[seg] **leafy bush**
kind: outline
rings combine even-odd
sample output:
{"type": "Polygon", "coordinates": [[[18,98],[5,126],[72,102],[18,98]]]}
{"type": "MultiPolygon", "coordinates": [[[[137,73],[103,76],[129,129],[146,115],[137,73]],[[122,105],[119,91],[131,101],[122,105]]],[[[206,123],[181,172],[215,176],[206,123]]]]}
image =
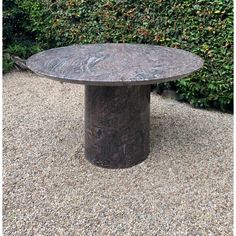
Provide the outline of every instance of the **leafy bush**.
{"type": "Polygon", "coordinates": [[[14,65],[14,64],[9,54],[3,54],[3,73],[9,72],[13,69],[14,65]]]}
{"type": "Polygon", "coordinates": [[[200,0],[191,0],[187,1],[179,0],[168,1],[160,0],[103,0],[99,1],[91,0],[15,0],[19,10],[23,12],[27,17],[28,24],[23,24],[25,32],[32,32],[37,43],[40,43],[44,49],[54,47],[69,45],[75,43],[83,44],[92,43],[118,42],[133,43],[143,43],[161,45],[184,49],[197,54],[203,58],[205,62],[204,67],[201,71],[184,80],[176,81],[174,85],[185,100],[198,107],[208,107],[213,106],[223,110],[232,109],[233,99],[233,45],[233,1],[227,0],[214,0],[210,1],[200,0]]]}
{"type": "Polygon", "coordinates": [[[29,15],[21,8],[16,0],[8,0],[3,3],[3,73],[9,72],[13,68],[14,64],[10,56],[16,55],[21,57],[26,58],[32,54],[37,52],[41,50],[39,45],[34,43],[34,34],[29,30],[25,29],[30,26],[29,15]]]}
{"type": "Polygon", "coordinates": [[[14,40],[19,38],[25,33],[22,26],[24,15],[24,13],[18,7],[15,1],[16,0],[8,0],[3,2],[3,45],[5,49],[8,45],[9,45],[14,42],[14,40]]]}

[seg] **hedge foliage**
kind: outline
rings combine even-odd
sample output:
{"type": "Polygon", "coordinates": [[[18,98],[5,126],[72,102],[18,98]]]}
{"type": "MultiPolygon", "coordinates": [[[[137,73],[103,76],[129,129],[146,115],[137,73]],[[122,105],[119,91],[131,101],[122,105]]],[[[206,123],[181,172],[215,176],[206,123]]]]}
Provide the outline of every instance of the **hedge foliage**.
{"type": "MultiPolygon", "coordinates": [[[[227,0],[214,0],[210,1],[202,0],[173,0],[169,1],[159,0],[102,0],[98,1],[92,0],[14,0],[19,10],[24,13],[22,19],[17,19],[23,27],[23,33],[30,35],[40,47],[44,49],[61,46],[69,45],[75,43],[83,44],[92,43],[121,42],[130,43],[143,43],[161,45],[184,49],[195,53],[203,58],[205,62],[204,67],[201,71],[186,79],[175,82],[174,85],[185,100],[198,107],[216,107],[222,110],[232,110],[233,104],[233,1],[227,0]]],[[[7,34],[10,26],[4,26],[4,30],[7,34]]]]}

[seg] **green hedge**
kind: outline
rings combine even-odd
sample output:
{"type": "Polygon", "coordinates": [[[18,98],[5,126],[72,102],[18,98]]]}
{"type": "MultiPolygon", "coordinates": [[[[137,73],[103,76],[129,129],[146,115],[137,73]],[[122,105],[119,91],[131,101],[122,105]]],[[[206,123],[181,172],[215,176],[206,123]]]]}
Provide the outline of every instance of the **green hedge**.
{"type": "Polygon", "coordinates": [[[18,7],[25,15],[30,23],[24,24],[24,29],[26,33],[33,33],[36,42],[44,49],[77,43],[81,44],[92,43],[118,42],[135,43],[144,43],[168,46],[187,50],[195,53],[202,57],[205,61],[204,68],[199,72],[184,80],[177,81],[174,85],[185,100],[198,107],[216,107],[222,110],[232,110],[233,104],[233,1],[225,0],[214,0],[210,1],[202,0],[173,0],[169,1],[159,0],[103,0],[99,1],[91,0],[15,0],[18,7]]]}
{"type": "Polygon", "coordinates": [[[5,73],[10,71],[13,67],[13,62],[11,59],[11,55],[16,55],[21,57],[26,58],[33,54],[42,50],[39,43],[35,41],[35,35],[32,29],[29,12],[25,12],[23,8],[21,8],[16,0],[5,0],[3,3],[3,72],[5,73]]]}

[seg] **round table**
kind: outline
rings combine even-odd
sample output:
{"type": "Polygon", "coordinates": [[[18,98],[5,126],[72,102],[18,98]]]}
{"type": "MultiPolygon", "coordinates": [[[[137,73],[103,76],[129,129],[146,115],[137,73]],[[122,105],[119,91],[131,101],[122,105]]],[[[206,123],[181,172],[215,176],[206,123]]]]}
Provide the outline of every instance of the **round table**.
{"type": "Polygon", "coordinates": [[[108,43],[104,44],[73,45],[65,47],[55,48],[38,53],[30,57],[27,61],[28,68],[37,74],[61,81],[65,82],[85,84],[85,157],[92,163],[98,166],[109,168],[126,168],[138,164],[147,158],[149,153],[149,135],[150,113],[150,84],[164,82],[183,78],[200,69],[203,65],[203,60],[199,57],[189,52],[178,49],[152,45],[138,44],[117,44],[108,43]]]}

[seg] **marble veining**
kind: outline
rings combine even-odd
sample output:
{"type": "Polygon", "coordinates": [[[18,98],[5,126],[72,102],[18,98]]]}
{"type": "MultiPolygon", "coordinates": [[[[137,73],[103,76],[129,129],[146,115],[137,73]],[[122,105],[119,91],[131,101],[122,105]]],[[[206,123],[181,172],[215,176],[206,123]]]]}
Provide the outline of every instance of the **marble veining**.
{"type": "Polygon", "coordinates": [[[67,82],[78,83],[89,85],[113,86],[149,84],[159,82],[180,79],[200,69],[203,65],[203,60],[198,56],[183,50],[154,45],[136,44],[119,44],[108,43],[104,44],[98,44],[76,45],[51,49],[41,52],[30,57],[27,61],[28,68],[40,75],[48,76],[48,77],[67,82]]]}

